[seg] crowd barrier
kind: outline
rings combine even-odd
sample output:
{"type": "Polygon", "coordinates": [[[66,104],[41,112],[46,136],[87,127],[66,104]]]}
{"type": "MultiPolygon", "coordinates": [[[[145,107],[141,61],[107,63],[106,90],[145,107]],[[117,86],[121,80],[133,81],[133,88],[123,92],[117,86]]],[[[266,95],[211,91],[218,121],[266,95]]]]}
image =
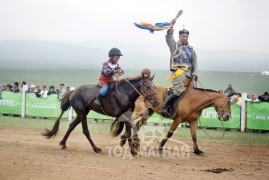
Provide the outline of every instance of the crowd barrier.
{"type": "MultiPolygon", "coordinates": [[[[0,114],[7,114],[20,115],[23,117],[27,116],[38,117],[53,117],[55,118],[59,116],[61,112],[60,107],[60,100],[58,99],[58,95],[53,94],[44,99],[36,97],[34,93],[17,93],[7,92],[3,91],[2,94],[3,98],[0,102],[0,114]]],[[[242,132],[248,129],[269,130],[269,103],[263,102],[253,103],[244,101],[241,107],[234,103],[231,107],[232,117],[230,120],[223,123],[225,128],[230,128],[241,129],[242,132]]],[[[222,127],[222,123],[218,119],[217,113],[213,107],[203,110],[202,114],[198,123],[198,126],[209,127],[222,127]]],[[[170,119],[163,118],[157,114],[154,114],[147,122],[160,123],[172,123],[172,120],[170,119]]],[[[96,119],[109,119],[113,120],[115,118],[99,114],[91,110],[87,117],[87,118],[96,119]]],[[[63,118],[68,118],[70,121],[75,115],[72,111],[72,108],[64,113],[63,118]]]]}

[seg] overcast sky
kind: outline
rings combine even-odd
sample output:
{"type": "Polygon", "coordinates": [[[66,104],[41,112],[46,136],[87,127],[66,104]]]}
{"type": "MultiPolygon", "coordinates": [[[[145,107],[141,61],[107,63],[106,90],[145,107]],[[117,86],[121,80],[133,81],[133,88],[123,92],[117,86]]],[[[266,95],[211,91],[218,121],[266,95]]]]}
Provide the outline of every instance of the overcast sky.
{"type": "Polygon", "coordinates": [[[207,50],[226,49],[239,49],[256,51],[269,53],[269,0],[255,0],[250,1],[244,0],[0,0],[0,39],[25,40],[65,41],[99,41],[106,40],[149,43],[165,43],[164,40],[165,31],[156,32],[152,34],[147,31],[136,28],[133,23],[142,21],[152,23],[170,21],[177,13],[181,8],[184,12],[175,26],[176,31],[175,36],[177,39],[177,33],[184,25],[190,32],[190,42],[194,47],[207,50]]]}

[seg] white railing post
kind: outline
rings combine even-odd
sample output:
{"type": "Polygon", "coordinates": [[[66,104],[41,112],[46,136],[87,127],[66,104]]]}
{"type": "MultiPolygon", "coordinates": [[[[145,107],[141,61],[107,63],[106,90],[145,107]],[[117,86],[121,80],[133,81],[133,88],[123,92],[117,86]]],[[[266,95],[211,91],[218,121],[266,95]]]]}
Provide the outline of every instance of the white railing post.
{"type": "Polygon", "coordinates": [[[240,122],[241,126],[241,130],[243,133],[246,129],[246,105],[247,93],[242,93],[241,102],[242,102],[241,111],[241,124],[240,122]]]}
{"type": "Polygon", "coordinates": [[[22,94],[22,108],[21,117],[24,118],[26,117],[26,91],[28,90],[28,86],[27,85],[23,85],[22,94]]]}
{"type": "MultiPolygon", "coordinates": [[[[71,106],[68,113],[68,121],[72,121],[73,117],[73,110],[72,106],[71,106]]],[[[70,87],[70,91],[76,90],[75,89],[75,87],[70,87]]]]}

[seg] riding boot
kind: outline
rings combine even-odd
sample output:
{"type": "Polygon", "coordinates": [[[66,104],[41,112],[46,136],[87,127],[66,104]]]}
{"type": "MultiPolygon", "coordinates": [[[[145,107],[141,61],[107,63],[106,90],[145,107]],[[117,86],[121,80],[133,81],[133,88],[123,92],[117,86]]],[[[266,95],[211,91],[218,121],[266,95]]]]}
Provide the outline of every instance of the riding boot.
{"type": "Polygon", "coordinates": [[[99,93],[96,98],[95,103],[95,104],[100,105],[101,105],[101,102],[103,98],[103,96],[99,93]]]}
{"type": "Polygon", "coordinates": [[[179,97],[180,96],[175,95],[177,94],[171,93],[165,100],[163,107],[159,110],[159,112],[165,115],[169,114],[168,110],[167,112],[168,107],[172,104],[175,99],[179,97]]]}

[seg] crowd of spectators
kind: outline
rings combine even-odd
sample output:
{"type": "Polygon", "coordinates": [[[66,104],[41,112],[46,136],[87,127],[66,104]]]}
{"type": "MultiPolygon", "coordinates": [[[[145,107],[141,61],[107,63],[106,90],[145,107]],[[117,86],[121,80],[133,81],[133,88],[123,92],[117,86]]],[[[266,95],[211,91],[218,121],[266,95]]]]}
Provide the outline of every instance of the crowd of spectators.
{"type": "MultiPolygon", "coordinates": [[[[29,93],[35,93],[36,97],[42,98],[46,98],[50,95],[53,94],[57,94],[59,99],[62,99],[66,92],[70,91],[70,87],[65,88],[63,83],[61,83],[58,89],[55,90],[55,86],[53,85],[49,86],[49,87],[48,91],[46,85],[43,85],[42,88],[40,84],[34,85],[33,84],[24,92],[29,93]]],[[[5,91],[17,93],[19,93],[23,91],[23,86],[27,84],[25,83],[27,82],[23,81],[20,87],[18,82],[14,82],[13,85],[9,84],[0,85],[0,99],[2,99],[2,92],[5,91]]]]}
{"type": "MultiPolygon", "coordinates": [[[[219,90],[219,92],[229,94],[227,95],[232,95],[231,98],[233,102],[237,102],[237,103],[240,107],[241,103],[241,93],[238,93],[233,89],[232,84],[228,84],[228,88],[223,91],[221,90],[219,90]]],[[[250,96],[247,97],[246,101],[249,102],[269,102],[269,96],[268,92],[264,92],[264,94],[259,96],[258,96],[254,93],[250,96]]]]}

